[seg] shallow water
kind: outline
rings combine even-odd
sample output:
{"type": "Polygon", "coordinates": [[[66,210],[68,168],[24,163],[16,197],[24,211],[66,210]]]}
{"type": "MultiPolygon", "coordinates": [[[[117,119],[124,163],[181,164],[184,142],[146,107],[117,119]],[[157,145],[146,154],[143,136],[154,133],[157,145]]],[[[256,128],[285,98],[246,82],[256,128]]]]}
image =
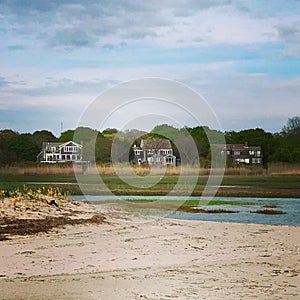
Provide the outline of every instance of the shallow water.
{"type": "MultiPolygon", "coordinates": [[[[177,211],[166,216],[170,218],[192,220],[219,221],[225,222],[246,223],[266,224],[279,225],[300,226],[300,198],[262,198],[240,197],[215,197],[214,200],[245,202],[245,204],[253,201],[256,205],[217,205],[209,206],[210,209],[223,209],[236,211],[236,213],[190,213],[177,211]],[[274,210],[280,210],[285,214],[275,215],[257,214],[256,211],[261,209],[274,210]],[[277,208],[270,208],[264,207],[264,204],[276,204],[277,208]]],[[[114,202],[119,201],[139,199],[140,200],[176,200],[180,201],[189,200],[200,200],[200,197],[194,197],[172,196],[165,197],[157,196],[116,196],[112,195],[110,196],[72,196],[72,199],[77,200],[87,200],[95,204],[100,204],[104,202],[110,201],[114,202]]],[[[207,209],[208,206],[198,206],[197,208],[207,209]]]]}
{"type": "Polygon", "coordinates": [[[221,205],[213,206],[213,209],[224,209],[238,211],[237,213],[222,213],[220,214],[194,213],[174,212],[167,217],[172,218],[194,220],[221,221],[226,222],[247,223],[279,225],[300,226],[300,199],[278,198],[261,198],[257,199],[253,198],[227,198],[233,201],[252,201],[257,203],[257,205],[244,206],[242,205],[221,205]],[[257,214],[255,211],[262,209],[273,210],[279,210],[285,213],[284,214],[276,215],[257,214]],[[275,208],[267,208],[262,206],[266,203],[271,203],[279,206],[275,208]]]}

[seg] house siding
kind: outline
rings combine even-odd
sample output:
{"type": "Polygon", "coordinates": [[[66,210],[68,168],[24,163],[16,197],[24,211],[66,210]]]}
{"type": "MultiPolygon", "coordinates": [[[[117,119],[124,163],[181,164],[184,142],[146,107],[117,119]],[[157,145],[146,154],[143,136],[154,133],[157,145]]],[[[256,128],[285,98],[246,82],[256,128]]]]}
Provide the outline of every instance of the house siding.
{"type": "Polygon", "coordinates": [[[131,163],[138,164],[142,164],[159,165],[163,165],[163,166],[167,165],[176,166],[176,158],[173,154],[173,150],[171,144],[169,140],[157,139],[151,139],[147,140],[142,140],[139,147],[135,145],[133,146],[134,156],[131,163]]]}
{"type": "Polygon", "coordinates": [[[64,143],[44,142],[42,148],[41,152],[38,154],[37,159],[40,162],[50,163],[65,162],[78,162],[82,161],[82,145],[76,143],[72,141],[68,141],[70,142],[64,143]]]}
{"type": "Polygon", "coordinates": [[[240,164],[241,163],[249,165],[259,165],[263,164],[263,155],[262,151],[261,146],[249,146],[247,142],[243,143],[245,144],[227,144],[225,148],[220,153],[225,154],[232,159],[232,162],[236,164],[240,164]]]}

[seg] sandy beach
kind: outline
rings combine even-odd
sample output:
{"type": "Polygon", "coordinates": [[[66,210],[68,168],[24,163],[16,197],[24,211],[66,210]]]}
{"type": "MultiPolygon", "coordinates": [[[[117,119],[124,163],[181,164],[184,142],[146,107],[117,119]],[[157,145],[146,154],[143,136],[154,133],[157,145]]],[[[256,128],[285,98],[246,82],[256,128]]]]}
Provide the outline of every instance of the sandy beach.
{"type": "Polygon", "coordinates": [[[91,206],[82,204],[85,208],[85,217],[88,211],[105,215],[105,221],[98,224],[89,223],[55,228],[48,232],[22,236],[15,235],[0,242],[0,299],[166,299],[299,299],[300,290],[299,277],[299,256],[300,244],[299,227],[225,223],[175,220],[126,214],[118,205],[91,206]]]}

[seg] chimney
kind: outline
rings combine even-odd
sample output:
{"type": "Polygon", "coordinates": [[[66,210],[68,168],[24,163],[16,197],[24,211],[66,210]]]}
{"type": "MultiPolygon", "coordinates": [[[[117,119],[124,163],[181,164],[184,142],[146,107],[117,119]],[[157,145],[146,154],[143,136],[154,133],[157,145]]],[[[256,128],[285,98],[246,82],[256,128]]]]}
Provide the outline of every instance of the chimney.
{"type": "Polygon", "coordinates": [[[248,145],[248,141],[245,141],[244,144],[244,148],[248,148],[249,146],[248,145]]]}

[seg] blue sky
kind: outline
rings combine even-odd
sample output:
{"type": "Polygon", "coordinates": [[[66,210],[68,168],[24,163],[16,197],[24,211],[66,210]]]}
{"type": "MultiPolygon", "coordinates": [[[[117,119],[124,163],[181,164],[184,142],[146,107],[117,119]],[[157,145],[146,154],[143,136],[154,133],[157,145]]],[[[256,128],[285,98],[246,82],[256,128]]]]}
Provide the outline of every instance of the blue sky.
{"type": "MultiPolygon", "coordinates": [[[[47,129],[58,135],[63,120],[64,129],[75,128],[81,115],[87,107],[101,92],[121,82],[144,77],[159,77],[178,80],[203,95],[215,112],[224,130],[236,130],[260,127],[268,131],[278,132],[289,118],[300,114],[300,0],[272,1],[256,0],[160,0],[146,1],[122,0],[118,1],[74,0],[37,1],[23,0],[0,1],[0,129],[11,128],[20,132],[32,132],[36,130],[47,129]]],[[[116,120],[109,125],[119,128],[116,120]]],[[[137,113],[143,107],[136,107],[137,113]]]]}

